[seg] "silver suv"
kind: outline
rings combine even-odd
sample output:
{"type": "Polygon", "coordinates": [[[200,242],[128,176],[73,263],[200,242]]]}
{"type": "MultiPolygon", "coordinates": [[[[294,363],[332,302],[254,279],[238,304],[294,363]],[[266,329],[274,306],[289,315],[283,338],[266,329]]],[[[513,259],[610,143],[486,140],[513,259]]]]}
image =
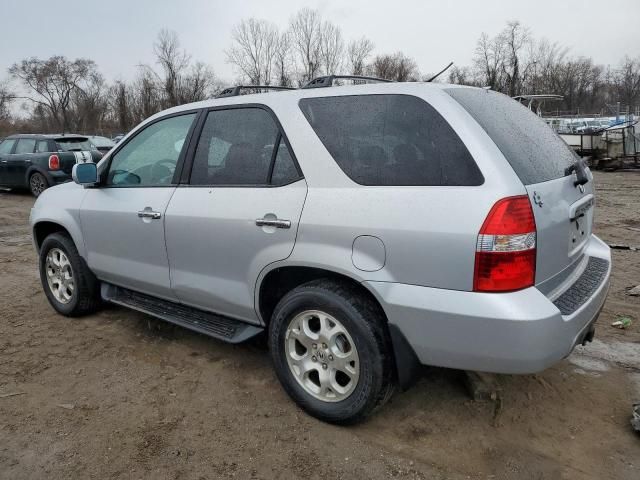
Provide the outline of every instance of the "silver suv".
{"type": "Polygon", "coordinates": [[[501,373],[536,373],[568,355],[576,344],[590,341],[608,289],[611,264],[609,247],[593,234],[594,192],[591,172],[539,117],[504,95],[483,89],[423,83],[382,83],[225,97],[166,110],[143,122],[96,165],[80,163],[74,167],[74,182],[45,190],[30,213],[43,287],[52,306],[63,315],[76,316],[92,312],[104,301],[116,303],[228,342],[240,342],[265,331],[276,372],[287,393],[307,412],[328,422],[351,423],[361,419],[388,400],[396,387],[408,387],[420,364],[501,373]]]}

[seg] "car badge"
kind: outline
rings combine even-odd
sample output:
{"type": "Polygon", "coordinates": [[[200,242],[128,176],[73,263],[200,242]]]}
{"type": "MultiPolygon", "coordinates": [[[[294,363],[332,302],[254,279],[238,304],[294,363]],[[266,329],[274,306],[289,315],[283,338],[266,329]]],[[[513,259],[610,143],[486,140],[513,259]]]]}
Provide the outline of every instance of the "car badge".
{"type": "Polygon", "coordinates": [[[542,207],[544,202],[543,201],[541,197],[538,193],[539,192],[534,191],[533,195],[533,199],[534,203],[541,207],[542,207]]]}

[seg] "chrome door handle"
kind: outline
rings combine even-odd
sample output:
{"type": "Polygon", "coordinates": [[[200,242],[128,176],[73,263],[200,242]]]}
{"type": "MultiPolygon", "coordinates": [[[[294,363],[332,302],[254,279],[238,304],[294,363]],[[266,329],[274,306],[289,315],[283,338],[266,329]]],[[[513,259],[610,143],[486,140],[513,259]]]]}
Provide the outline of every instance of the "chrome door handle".
{"type": "Polygon", "coordinates": [[[271,226],[276,228],[289,229],[291,226],[291,220],[272,219],[263,218],[254,220],[257,226],[271,226]]]}
{"type": "Polygon", "coordinates": [[[141,210],[143,211],[138,211],[138,217],[143,218],[160,219],[161,217],[162,216],[160,212],[157,212],[149,210],[141,210]]]}

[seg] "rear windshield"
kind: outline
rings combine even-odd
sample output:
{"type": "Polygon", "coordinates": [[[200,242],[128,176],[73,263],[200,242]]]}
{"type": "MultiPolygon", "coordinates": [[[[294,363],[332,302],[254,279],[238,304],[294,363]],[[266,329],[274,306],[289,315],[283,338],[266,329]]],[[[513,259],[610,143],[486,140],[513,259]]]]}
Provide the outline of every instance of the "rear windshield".
{"type": "Polygon", "coordinates": [[[505,95],[489,90],[465,88],[455,88],[446,90],[480,125],[488,134],[504,155],[522,182],[526,185],[544,182],[565,176],[566,168],[573,164],[577,157],[573,151],[542,119],[518,102],[505,95]]]}
{"type": "Polygon", "coordinates": [[[300,105],[301,110],[319,138],[342,170],[354,181],[362,185],[399,186],[454,186],[481,185],[484,180],[474,160],[461,140],[446,121],[433,107],[417,97],[406,95],[356,95],[301,99],[300,105]]]}
{"type": "Polygon", "coordinates": [[[68,151],[87,151],[95,149],[89,140],[85,138],[66,138],[62,139],[55,139],[59,150],[68,151]]]}

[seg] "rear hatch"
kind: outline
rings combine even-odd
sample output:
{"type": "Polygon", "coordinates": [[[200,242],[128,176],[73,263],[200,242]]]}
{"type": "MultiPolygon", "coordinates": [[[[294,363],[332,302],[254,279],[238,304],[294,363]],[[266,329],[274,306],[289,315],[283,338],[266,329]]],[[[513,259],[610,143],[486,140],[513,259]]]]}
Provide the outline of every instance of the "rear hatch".
{"type": "Polygon", "coordinates": [[[527,190],[533,209],[537,230],[536,285],[544,294],[550,294],[559,287],[583,264],[584,254],[593,225],[593,178],[588,170],[577,162],[581,160],[567,145],[542,119],[508,96],[490,90],[465,88],[454,88],[446,90],[484,129],[501,151],[527,190]],[[574,171],[576,164],[580,173],[586,174],[586,183],[576,184],[578,177],[574,171]]]}
{"type": "Polygon", "coordinates": [[[88,138],[83,136],[62,136],[54,139],[57,146],[62,171],[66,173],[70,174],[74,164],[79,163],[92,162],[96,162],[103,156],[95,148],[88,138]]]}

